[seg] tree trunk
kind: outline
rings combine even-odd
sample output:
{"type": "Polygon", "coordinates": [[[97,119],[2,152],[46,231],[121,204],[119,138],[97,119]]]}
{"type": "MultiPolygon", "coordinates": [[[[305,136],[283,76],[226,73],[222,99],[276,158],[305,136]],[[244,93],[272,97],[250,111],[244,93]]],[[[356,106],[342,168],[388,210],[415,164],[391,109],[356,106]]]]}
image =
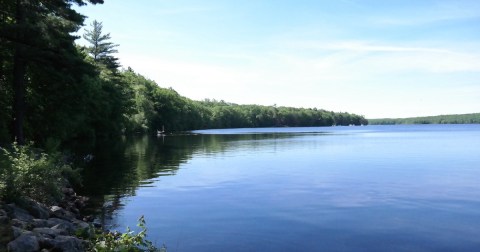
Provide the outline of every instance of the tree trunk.
{"type": "Polygon", "coordinates": [[[25,15],[24,11],[23,0],[16,0],[16,23],[18,28],[16,36],[17,36],[15,44],[14,58],[13,75],[13,89],[14,93],[13,116],[13,126],[14,136],[19,144],[23,145],[25,142],[24,132],[23,129],[25,114],[26,107],[25,100],[25,91],[26,89],[25,85],[26,63],[25,51],[23,47],[24,35],[25,15]]]}

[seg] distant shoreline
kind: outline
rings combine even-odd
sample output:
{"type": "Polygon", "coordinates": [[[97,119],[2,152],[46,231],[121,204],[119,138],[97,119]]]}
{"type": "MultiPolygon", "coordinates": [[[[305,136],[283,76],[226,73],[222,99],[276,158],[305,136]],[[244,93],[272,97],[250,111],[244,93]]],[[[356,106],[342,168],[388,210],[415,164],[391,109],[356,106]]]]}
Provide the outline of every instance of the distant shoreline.
{"type": "Polygon", "coordinates": [[[389,118],[371,119],[367,119],[370,125],[384,125],[407,124],[476,124],[480,123],[480,113],[471,113],[469,114],[459,114],[445,115],[429,116],[421,117],[399,118],[389,118]]]}

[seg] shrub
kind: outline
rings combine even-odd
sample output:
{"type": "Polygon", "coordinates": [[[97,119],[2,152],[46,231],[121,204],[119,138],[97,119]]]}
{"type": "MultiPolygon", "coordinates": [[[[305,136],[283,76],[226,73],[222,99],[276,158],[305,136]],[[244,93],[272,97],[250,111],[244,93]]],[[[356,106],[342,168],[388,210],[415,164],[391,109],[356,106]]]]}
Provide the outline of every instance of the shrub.
{"type": "Polygon", "coordinates": [[[31,143],[23,146],[13,143],[9,149],[5,148],[0,148],[2,157],[0,157],[0,198],[9,201],[15,201],[22,198],[27,197],[42,203],[49,204],[61,199],[62,194],[61,189],[65,182],[64,174],[73,174],[72,168],[61,161],[58,155],[49,155],[33,148],[31,143]]]}
{"type": "Polygon", "coordinates": [[[167,252],[166,248],[164,245],[160,248],[156,248],[151,241],[146,239],[147,233],[145,218],[141,216],[138,221],[137,226],[141,228],[140,232],[136,233],[127,227],[127,231],[123,234],[118,232],[101,232],[95,239],[93,243],[93,248],[91,248],[91,251],[100,252],[137,252],[143,251],[154,252],[167,252]]]}

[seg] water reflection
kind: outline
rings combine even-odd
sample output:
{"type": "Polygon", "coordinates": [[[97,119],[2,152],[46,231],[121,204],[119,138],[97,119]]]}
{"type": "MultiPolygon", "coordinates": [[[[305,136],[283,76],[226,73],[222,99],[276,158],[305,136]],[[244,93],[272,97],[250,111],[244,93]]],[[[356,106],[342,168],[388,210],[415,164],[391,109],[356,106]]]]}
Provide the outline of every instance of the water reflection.
{"type": "Polygon", "coordinates": [[[262,133],[260,134],[236,134],[224,135],[202,134],[189,134],[154,137],[145,135],[123,138],[118,141],[103,142],[98,144],[95,151],[94,158],[83,171],[83,186],[80,190],[81,194],[89,196],[92,200],[92,210],[103,213],[107,219],[116,210],[122,207],[121,198],[128,196],[134,196],[138,188],[148,186],[162,176],[168,176],[175,175],[180,166],[195,156],[207,156],[222,153],[236,152],[242,149],[249,149],[255,151],[260,148],[270,145],[277,147],[277,144],[285,147],[290,143],[283,141],[276,141],[280,139],[292,139],[302,134],[262,133]]]}
{"type": "Polygon", "coordinates": [[[268,251],[272,250],[317,251],[322,248],[328,251],[374,251],[437,251],[441,250],[468,251],[480,245],[478,238],[479,227],[480,187],[478,183],[480,158],[478,154],[480,130],[479,126],[423,126],[419,128],[402,126],[391,128],[360,127],[350,130],[346,128],[327,130],[279,132],[226,132],[211,134],[169,136],[162,138],[139,137],[126,139],[119,143],[108,143],[98,150],[95,161],[85,174],[90,183],[85,190],[98,197],[104,206],[103,219],[113,218],[121,227],[134,225],[139,215],[145,214],[152,239],[183,251],[268,251]]]}

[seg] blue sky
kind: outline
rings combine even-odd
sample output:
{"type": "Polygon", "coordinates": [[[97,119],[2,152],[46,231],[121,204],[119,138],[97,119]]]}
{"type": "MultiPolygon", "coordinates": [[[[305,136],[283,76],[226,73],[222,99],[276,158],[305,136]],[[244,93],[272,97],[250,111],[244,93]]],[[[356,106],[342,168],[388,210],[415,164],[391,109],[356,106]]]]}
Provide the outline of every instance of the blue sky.
{"type": "Polygon", "coordinates": [[[480,112],[480,1],[476,0],[310,0],[206,0],[145,0],[139,1],[105,0],[105,4],[83,6],[75,9],[88,17],[86,25],[95,19],[103,22],[104,30],[112,35],[112,42],[119,44],[118,55],[123,67],[131,67],[137,72],[156,81],[161,87],[172,87],[184,96],[197,100],[211,98],[242,104],[254,104],[319,108],[336,111],[344,111],[364,115],[368,118],[401,117],[480,112]]]}

